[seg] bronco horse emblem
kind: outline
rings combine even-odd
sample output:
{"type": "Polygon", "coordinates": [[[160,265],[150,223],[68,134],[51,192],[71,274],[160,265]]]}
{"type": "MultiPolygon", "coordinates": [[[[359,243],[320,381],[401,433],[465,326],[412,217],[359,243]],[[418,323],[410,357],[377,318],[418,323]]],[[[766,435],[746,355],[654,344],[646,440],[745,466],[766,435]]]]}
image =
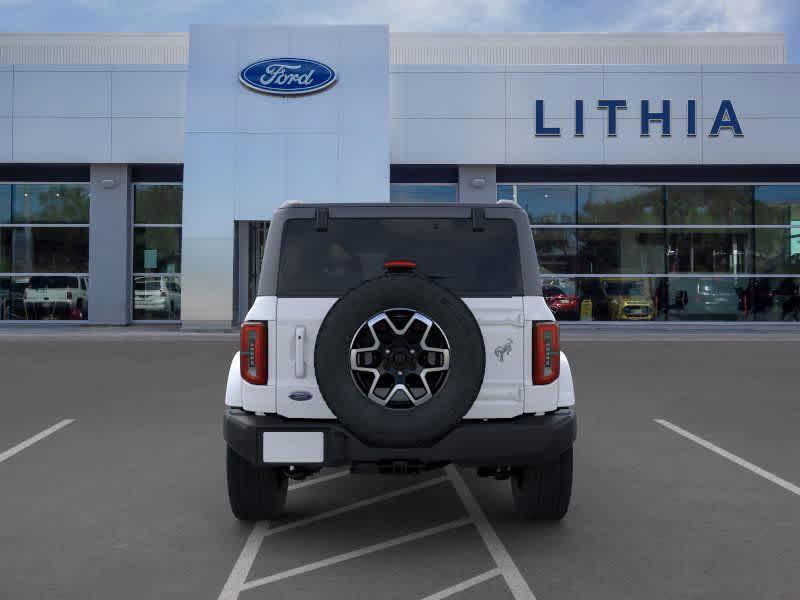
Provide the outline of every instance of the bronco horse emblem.
{"type": "Polygon", "coordinates": [[[506,343],[495,348],[494,353],[497,358],[500,362],[504,362],[504,356],[511,353],[512,349],[512,339],[508,337],[506,343]]]}

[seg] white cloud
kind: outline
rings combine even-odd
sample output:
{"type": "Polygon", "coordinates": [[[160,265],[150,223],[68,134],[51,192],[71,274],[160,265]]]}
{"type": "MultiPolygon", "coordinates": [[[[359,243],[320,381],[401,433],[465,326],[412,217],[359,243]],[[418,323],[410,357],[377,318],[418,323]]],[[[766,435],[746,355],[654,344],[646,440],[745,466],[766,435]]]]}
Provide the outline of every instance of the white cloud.
{"type": "Polygon", "coordinates": [[[658,3],[646,2],[634,11],[632,16],[623,22],[620,29],[635,31],[653,30],[658,31],[729,31],[736,32],[759,31],[776,31],[781,23],[781,12],[776,5],[766,0],[664,0],[658,3]]]}
{"type": "Polygon", "coordinates": [[[297,5],[283,12],[286,22],[318,23],[323,24],[351,23],[355,24],[374,23],[388,23],[393,31],[457,30],[464,31],[486,29],[521,22],[518,18],[523,4],[522,0],[390,0],[383,2],[376,0],[357,0],[350,2],[324,2],[309,10],[304,10],[297,5]]]}

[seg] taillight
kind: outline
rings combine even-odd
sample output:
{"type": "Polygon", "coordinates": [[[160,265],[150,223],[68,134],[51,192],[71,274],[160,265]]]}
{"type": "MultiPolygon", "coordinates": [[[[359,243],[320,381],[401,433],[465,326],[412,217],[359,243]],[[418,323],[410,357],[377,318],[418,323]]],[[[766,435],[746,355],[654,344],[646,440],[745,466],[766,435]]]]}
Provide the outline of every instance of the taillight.
{"type": "Polygon", "coordinates": [[[559,324],[552,322],[536,322],[533,327],[533,381],[535,385],[549,384],[557,379],[560,371],[560,345],[559,324]]]}
{"type": "Polygon", "coordinates": [[[267,324],[260,322],[246,322],[241,325],[240,336],[240,369],[241,377],[250,384],[259,385],[265,385],[267,381],[267,324]]]}

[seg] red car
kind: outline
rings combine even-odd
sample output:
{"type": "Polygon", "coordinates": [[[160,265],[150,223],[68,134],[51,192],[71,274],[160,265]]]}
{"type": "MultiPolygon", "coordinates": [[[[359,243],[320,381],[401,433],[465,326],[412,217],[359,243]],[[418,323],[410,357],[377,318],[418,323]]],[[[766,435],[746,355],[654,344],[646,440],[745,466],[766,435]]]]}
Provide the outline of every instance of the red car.
{"type": "Polygon", "coordinates": [[[553,285],[543,285],[543,295],[548,306],[558,320],[571,319],[577,319],[579,311],[579,303],[577,295],[572,294],[568,294],[560,287],[553,285]]]}

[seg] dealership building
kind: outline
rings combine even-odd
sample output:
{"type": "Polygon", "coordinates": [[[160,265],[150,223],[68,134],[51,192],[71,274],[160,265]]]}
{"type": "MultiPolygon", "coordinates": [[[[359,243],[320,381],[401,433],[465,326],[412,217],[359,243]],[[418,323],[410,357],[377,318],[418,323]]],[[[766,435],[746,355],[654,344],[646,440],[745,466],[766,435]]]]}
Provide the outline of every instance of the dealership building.
{"type": "Polygon", "coordinates": [[[283,202],[516,202],[529,213],[548,303],[559,318],[580,321],[772,321],[796,323],[800,315],[800,66],[786,63],[784,34],[714,33],[598,34],[461,34],[391,33],[385,26],[198,26],[180,34],[0,34],[0,327],[48,320],[78,324],[181,323],[185,328],[227,328],[241,320],[253,298],[269,219],[283,202]]]}

